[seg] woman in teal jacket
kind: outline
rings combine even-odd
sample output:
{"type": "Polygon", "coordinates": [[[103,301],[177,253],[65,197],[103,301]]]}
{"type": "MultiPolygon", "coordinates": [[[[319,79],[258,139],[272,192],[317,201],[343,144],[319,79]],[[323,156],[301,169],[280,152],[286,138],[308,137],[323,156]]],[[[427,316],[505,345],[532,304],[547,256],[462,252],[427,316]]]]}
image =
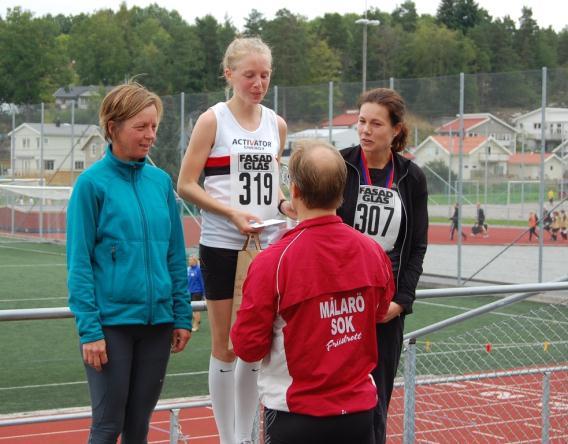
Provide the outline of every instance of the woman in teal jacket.
{"type": "Polygon", "coordinates": [[[185,250],[181,223],[170,178],[164,171],[147,164],[147,155],[156,138],[156,133],[163,108],[160,98],[137,83],[131,83],[115,87],[102,102],[99,115],[101,127],[109,144],[104,157],[80,175],[75,184],[67,212],[67,247],[69,306],[75,317],[90,390],[93,416],[89,443],[116,442],[121,433],[123,443],[146,443],[150,415],[159,397],[170,352],[182,351],[190,337],[192,313],[187,287],[185,250]]]}

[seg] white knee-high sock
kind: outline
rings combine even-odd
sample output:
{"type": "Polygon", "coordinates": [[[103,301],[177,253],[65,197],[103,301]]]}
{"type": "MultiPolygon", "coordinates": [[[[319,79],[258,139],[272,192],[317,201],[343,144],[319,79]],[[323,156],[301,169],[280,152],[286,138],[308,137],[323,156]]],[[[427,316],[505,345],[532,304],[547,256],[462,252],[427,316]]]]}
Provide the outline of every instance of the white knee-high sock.
{"type": "Polygon", "coordinates": [[[235,361],[229,363],[221,361],[211,355],[209,369],[209,388],[213,410],[215,420],[219,434],[221,444],[234,444],[235,440],[234,435],[234,426],[235,420],[234,401],[235,393],[234,389],[235,373],[235,361]]]}
{"type": "Polygon", "coordinates": [[[253,425],[259,404],[259,399],[257,383],[258,376],[258,372],[260,368],[260,361],[251,363],[248,363],[238,358],[235,370],[235,435],[237,444],[246,441],[252,441],[251,437],[253,425]]]}

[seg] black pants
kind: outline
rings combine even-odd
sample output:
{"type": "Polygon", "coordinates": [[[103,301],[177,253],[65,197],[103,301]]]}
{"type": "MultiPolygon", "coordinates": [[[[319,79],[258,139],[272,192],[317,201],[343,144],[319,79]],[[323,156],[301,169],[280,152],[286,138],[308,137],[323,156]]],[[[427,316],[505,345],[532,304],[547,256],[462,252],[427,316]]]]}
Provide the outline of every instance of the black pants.
{"type": "Polygon", "coordinates": [[[536,227],[530,227],[529,232],[529,241],[532,240],[533,235],[538,239],[539,236],[538,235],[536,232],[536,227]]]}
{"type": "Polygon", "coordinates": [[[378,342],[378,365],[372,373],[377,389],[378,397],[378,402],[374,412],[374,422],[375,440],[376,444],[382,444],[386,442],[387,417],[388,409],[393,389],[394,381],[397,371],[402,349],[402,345],[404,325],[404,316],[398,316],[387,323],[376,325],[376,330],[378,342]]]}
{"type": "Polygon", "coordinates": [[[291,413],[265,408],[265,444],[374,444],[373,429],[373,410],[343,415],[326,417],[318,417],[291,413]]]}
{"type": "Polygon", "coordinates": [[[92,406],[92,422],[89,440],[89,444],[115,444],[121,433],[122,444],[142,444],[147,442],[150,416],[159,398],[170,353],[172,324],[165,324],[156,326],[147,326],[143,325],[129,326],[103,327],[107,349],[108,361],[100,373],[85,364],[92,406]]]}

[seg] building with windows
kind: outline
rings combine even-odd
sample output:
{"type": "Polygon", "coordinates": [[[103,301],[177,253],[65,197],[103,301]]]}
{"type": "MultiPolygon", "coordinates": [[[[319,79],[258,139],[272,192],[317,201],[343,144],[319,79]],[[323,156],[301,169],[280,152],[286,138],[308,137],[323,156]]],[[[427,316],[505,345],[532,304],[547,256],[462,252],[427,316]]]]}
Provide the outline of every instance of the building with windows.
{"type": "Polygon", "coordinates": [[[97,125],[87,125],[77,124],[73,126],[66,124],[43,124],[43,142],[41,138],[42,134],[41,123],[23,123],[9,133],[7,137],[14,137],[15,153],[14,158],[15,162],[15,176],[22,177],[39,177],[43,171],[45,178],[58,172],[80,172],[88,167],[102,156],[106,144],[97,125]]]}
{"type": "MultiPolygon", "coordinates": [[[[556,147],[564,141],[568,140],[568,108],[559,108],[547,107],[545,110],[545,129],[544,134],[546,151],[550,152],[556,147]]],[[[542,108],[538,108],[525,114],[523,114],[513,119],[515,126],[526,143],[527,150],[536,150],[541,147],[542,129],[542,108]]]]}
{"type": "MultiPolygon", "coordinates": [[[[463,150],[463,180],[469,180],[478,177],[487,169],[489,175],[495,177],[507,175],[507,161],[512,152],[492,137],[478,136],[464,137],[463,150]]],[[[453,173],[457,175],[459,168],[459,136],[433,135],[424,140],[413,152],[415,162],[421,166],[434,161],[441,161],[447,166],[449,165],[453,173]]]]}
{"type": "MultiPolygon", "coordinates": [[[[496,140],[501,145],[513,153],[516,153],[516,147],[518,131],[513,127],[504,121],[489,113],[470,113],[464,115],[464,137],[477,137],[479,136],[496,140]]],[[[456,118],[438,127],[435,131],[436,135],[451,136],[459,136],[460,119],[456,118]]]]}

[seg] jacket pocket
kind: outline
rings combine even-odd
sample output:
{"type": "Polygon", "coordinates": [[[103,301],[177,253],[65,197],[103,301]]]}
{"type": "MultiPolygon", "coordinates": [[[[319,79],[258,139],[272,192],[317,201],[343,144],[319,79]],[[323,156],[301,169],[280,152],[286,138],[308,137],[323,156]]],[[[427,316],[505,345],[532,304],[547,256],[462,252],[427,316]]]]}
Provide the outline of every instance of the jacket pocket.
{"type": "Polygon", "coordinates": [[[140,303],[146,303],[148,274],[145,266],[144,257],[143,243],[134,241],[124,241],[111,245],[111,282],[109,298],[112,302],[125,304],[140,303]]]}

